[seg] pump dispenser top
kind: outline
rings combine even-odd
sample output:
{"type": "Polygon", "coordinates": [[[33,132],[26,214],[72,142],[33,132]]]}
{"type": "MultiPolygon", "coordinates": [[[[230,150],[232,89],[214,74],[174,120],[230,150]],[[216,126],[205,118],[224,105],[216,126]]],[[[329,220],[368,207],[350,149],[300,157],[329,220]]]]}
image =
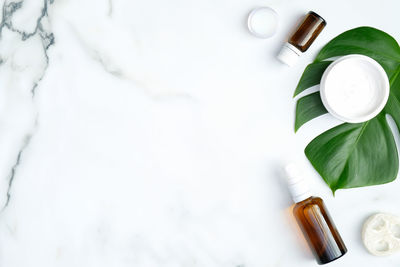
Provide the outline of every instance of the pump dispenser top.
{"type": "Polygon", "coordinates": [[[292,196],[293,201],[296,203],[300,202],[310,197],[311,197],[311,192],[310,194],[309,186],[307,182],[304,178],[303,174],[300,168],[295,164],[293,163],[289,163],[291,164],[286,165],[284,169],[286,175],[288,187],[290,192],[292,196]]]}

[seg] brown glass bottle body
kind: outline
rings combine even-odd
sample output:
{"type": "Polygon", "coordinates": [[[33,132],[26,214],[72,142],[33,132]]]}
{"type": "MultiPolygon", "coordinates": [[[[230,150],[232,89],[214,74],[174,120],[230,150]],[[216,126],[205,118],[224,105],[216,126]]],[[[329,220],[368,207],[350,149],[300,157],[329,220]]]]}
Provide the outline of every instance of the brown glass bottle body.
{"type": "Polygon", "coordinates": [[[293,213],[314,255],[317,260],[318,264],[323,264],[328,263],[344,255],[348,251],[327,210],[322,199],[318,197],[310,197],[294,205],[293,213]]]}
{"type": "Polygon", "coordinates": [[[298,49],[302,52],[305,52],[311,45],[326,25],[326,21],[316,13],[311,10],[305,17],[298,27],[288,40],[288,44],[289,43],[298,49]]]}

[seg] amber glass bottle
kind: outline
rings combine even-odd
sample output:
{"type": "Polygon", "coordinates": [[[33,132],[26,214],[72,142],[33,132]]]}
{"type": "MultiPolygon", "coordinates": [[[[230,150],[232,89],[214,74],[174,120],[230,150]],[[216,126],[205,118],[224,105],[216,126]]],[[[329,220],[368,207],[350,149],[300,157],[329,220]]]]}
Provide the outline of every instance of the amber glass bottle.
{"type": "Polygon", "coordinates": [[[309,192],[308,187],[302,176],[301,172],[293,165],[289,165],[285,168],[288,179],[288,183],[294,202],[296,202],[293,209],[293,213],[303,233],[306,240],[316,259],[319,264],[325,264],[337,259],[344,255],[348,251],[337,229],[326,208],[322,199],[318,197],[311,196],[309,192]]]}
{"type": "Polygon", "coordinates": [[[310,197],[300,202],[299,202],[294,206],[293,213],[319,265],[322,264],[328,263],[344,255],[347,251],[346,247],[328,212],[322,199],[318,197],[310,197]]]}
{"type": "Polygon", "coordinates": [[[294,64],[297,60],[300,55],[308,49],[326,25],[326,21],[320,16],[311,10],[304,18],[302,22],[298,26],[294,32],[289,38],[287,43],[285,43],[280,52],[277,58],[284,63],[290,66],[294,64]]]}

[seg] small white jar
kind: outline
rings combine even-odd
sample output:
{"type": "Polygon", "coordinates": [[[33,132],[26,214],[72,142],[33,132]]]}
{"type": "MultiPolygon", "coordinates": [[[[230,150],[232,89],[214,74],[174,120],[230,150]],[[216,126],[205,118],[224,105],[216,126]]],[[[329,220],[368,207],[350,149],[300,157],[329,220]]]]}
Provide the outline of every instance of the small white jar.
{"type": "Polygon", "coordinates": [[[388,78],[384,70],[381,65],[371,58],[363,55],[354,54],[341,57],[330,64],[323,74],[320,85],[320,89],[321,99],[328,112],[340,120],[351,123],[360,123],[371,119],[380,113],[384,107],[389,97],[390,87],[388,78]]]}
{"type": "Polygon", "coordinates": [[[259,38],[269,38],[273,36],[276,32],[278,25],[278,15],[272,8],[268,7],[259,7],[254,9],[249,13],[247,23],[249,31],[255,36],[259,38]]]}

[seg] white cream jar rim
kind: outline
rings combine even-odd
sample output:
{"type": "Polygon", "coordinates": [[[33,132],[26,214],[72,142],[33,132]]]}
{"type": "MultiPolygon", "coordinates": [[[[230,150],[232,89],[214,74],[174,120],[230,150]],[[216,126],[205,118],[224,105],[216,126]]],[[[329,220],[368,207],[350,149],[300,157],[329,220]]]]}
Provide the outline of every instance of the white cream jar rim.
{"type": "Polygon", "coordinates": [[[330,114],[342,121],[352,123],[358,123],[363,122],[369,120],[373,118],[380,113],[386,104],[389,96],[390,91],[390,87],[388,78],[386,73],[380,64],[371,58],[363,55],[355,54],[345,56],[341,57],[332,62],[324,72],[321,79],[320,86],[320,91],[321,99],[325,107],[330,114]],[[345,62],[350,60],[358,63],[359,64],[368,64],[375,70],[367,74],[373,79],[378,80],[383,85],[379,88],[380,101],[376,102],[374,106],[370,107],[370,111],[366,114],[355,116],[346,116],[337,112],[336,106],[331,105],[329,97],[326,93],[328,78],[333,69],[338,67],[345,62]]]}

